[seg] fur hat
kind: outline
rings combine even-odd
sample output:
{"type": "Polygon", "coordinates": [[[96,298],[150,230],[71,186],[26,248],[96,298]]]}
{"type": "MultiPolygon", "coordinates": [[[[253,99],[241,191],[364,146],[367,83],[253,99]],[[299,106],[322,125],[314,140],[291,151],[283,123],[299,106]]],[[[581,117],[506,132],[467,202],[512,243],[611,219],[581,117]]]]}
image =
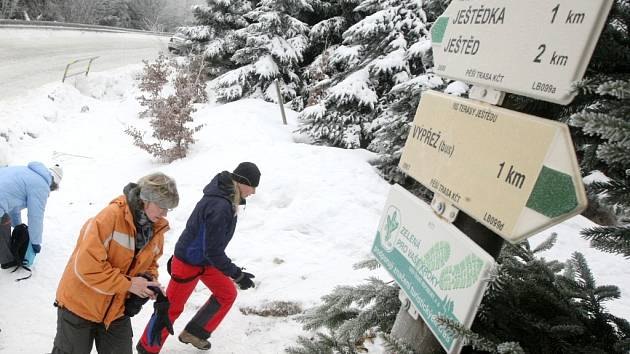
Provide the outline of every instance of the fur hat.
{"type": "Polygon", "coordinates": [[[250,162],[241,162],[232,173],[232,179],[239,183],[241,183],[253,187],[257,187],[259,184],[261,174],[258,168],[254,163],[250,162]]]}
{"type": "Polygon", "coordinates": [[[139,197],[144,201],[156,203],[161,209],[173,209],[179,204],[179,197],[175,181],[170,177],[160,172],[156,172],[143,177],[137,183],[140,190],[139,197]]]}
{"type": "Polygon", "coordinates": [[[60,183],[63,177],[63,170],[60,166],[59,164],[55,164],[55,165],[49,168],[53,181],[55,184],[60,185],[60,183]]]}

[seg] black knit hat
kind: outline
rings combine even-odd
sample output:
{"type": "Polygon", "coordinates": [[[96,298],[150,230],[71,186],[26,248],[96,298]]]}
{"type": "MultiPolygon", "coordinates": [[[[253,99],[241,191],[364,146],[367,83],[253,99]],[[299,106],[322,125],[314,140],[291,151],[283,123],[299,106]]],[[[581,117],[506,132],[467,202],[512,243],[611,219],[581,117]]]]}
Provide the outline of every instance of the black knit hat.
{"type": "Polygon", "coordinates": [[[261,174],[259,169],[254,163],[250,162],[241,162],[232,173],[232,178],[237,182],[253,187],[257,187],[259,184],[261,174]]]}

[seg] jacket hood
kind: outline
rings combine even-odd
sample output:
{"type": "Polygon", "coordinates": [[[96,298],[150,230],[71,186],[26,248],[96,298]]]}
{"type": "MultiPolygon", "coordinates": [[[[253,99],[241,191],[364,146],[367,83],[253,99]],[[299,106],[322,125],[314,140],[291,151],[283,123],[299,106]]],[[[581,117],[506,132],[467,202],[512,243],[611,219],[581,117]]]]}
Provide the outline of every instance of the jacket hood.
{"type": "Polygon", "coordinates": [[[222,197],[231,201],[234,194],[234,186],[231,177],[230,173],[227,171],[223,171],[215,176],[208,185],[205,186],[203,191],[204,195],[209,196],[215,196],[222,197]]]}
{"type": "MultiPolygon", "coordinates": [[[[203,192],[205,196],[210,196],[221,197],[226,199],[232,204],[234,194],[235,192],[234,185],[231,173],[227,171],[223,171],[215,176],[209,184],[205,186],[203,192]]],[[[246,200],[241,197],[239,205],[246,205],[246,200]]]]}
{"type": "Polygon", "coordinates": [[[40,162],[34,161],[32,162],[31,162],[27,165],[29,169],[33,171],[39,175],[46,181],[48,185],[50,185],[52,181],[52,176],[50,172],[46,166],[42,163],[40,162]]]}

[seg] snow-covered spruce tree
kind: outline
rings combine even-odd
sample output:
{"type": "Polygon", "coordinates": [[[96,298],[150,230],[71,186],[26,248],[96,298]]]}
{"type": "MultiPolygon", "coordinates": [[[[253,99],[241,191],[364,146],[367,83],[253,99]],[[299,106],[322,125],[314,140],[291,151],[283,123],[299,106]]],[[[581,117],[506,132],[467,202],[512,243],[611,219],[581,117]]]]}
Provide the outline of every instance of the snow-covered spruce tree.
{"type": "Polygon", "coordinates": [[[298,317],[298,321],[303,322],[305,330],[317,330],[323,327],[327,333],[317,332],[315,340],[300,336],[297,346],[287,347],[286,352],[294,354],[311,353],[362,353],[362,344],[365,339],[372,337],[377,333],[388,333],[392,327],[401,303],[397,296],[399,289],[395,283],[386,283],[376,278],[370,278],[366,284],[355,286],[340,286],[335,288],[332,293],[323,297],[323,304],[309,310],[303,315],[298,317]]]}
{"type": "Polygon", "coordinates": [[[174,76],[172,83],[175,92],[165,97],[159,95],[149,105],[153,111],[150,120],[150,124],[153,129],[152,140],[147,142],[144,138],[144,132],[130,126],[125,132],[134,139],[134,144],[166,162],[170,162],[185,157],[190,146],[194,141],[193,134],[201,129],[202,124],[191,128],[186,125],[193,121],[191,114],[196,111],[192,103],[206,102],[207,98],[205,91],[205,81],[200,79],[203,68],[201,57],[194,57],[184,64],[169,63],[173,66],[174,76]]]}
{"type": "Polygon", "coordinates": [[[322,101],[303,110],[298,117],[301,121],[300,130],[310,136],[317,142],[347,148],[367,148],[372,141],[375,128],[373,122],[389,102],[384,98],[394,86],[416,78],[424,73],[425,67],[421,59],[422,55],[430,45],[427,41],[426,17],[419,1],[411,0],[388,0],[384,1],[364,0],[353,10],[367,15],[364,19],[353,25],[343,33],[343,43],[331,52],[329,62],[338,73],[330,79],[322,101]]]}
{"type": "Polygon", "coordinates": [[[312,1],[313,13],[317,16],[311,29],[309,35],[310,44],[307,56],[307,64],[304,68],[302,75],[305,84],[300,105],[305,106],[312,106],[322,100],[325,96],[325,91],[331,82],[329,79],[339,73],[339,68],[343,71],[344,67],[338,68],[331,64],[331,55],[342,43],[342,34],[351,26],[355,24],[363,18],[362,14],[353,10],[362,0],[334,0],[332,1],[312,1]]]}
{"type": "Polygon", "coordinates": [[[616,225],[586,229],[582,233],[586,238],[591,240],[591,245],[596,248],[630,257],[630,26],[630,3],[625,0],[615,0],[613,6],[590,63],[584,80],[576,85],[578,95],[572,104],[560,112],[557,119],[566,121],[574,127],[573,138],[579,155],[582,171],[586,174],[594,170],[599,170],[611,180],[595,182],[588,188],[604,197],[599,201],[615,210],[618,219],[616,225]]]}
{"type": "Polygon", "coordinates": [[[245,38],[237,34],[237,30],[245,28],[249,24],[244,15],[252,10],[253,1],[245,0],[206,0],[207,5],[203,6],[199,5],[193,6],[192,10],[195,18],[195,26],[187,27],[180,27],[178,30],[188,35],[199,46],[203,48],[202,52],[206,63],[205,67],[209,78],[212,79],[228,71],[235,69],[238,65],[230,60],[235,51],[245,45],[245,38]]]}
{"type": "Polygon", "coordinates": [[[618,216],[617,225],[596,227],[584,230],[582,234],[590,240],[593,247],[630,258],[630,82],[628,72],[624,76],[618,75],[602,75],[584,80],[579,86],[582,90],[595,95],[594,101],[581,111],[572,115],[570,123],[575,126],[580,127],[585,134],[595,137],[582,149],[593,151],[596,158],[605,163],[606,174],[611,180],[594,182],[589,186],[591,190],[603,196],[599,203],[615,208],[618,216]]]}
{"type": "Polygon", "coordinates": [[[239,67],[218,77],[212,82],[217,94],[217,100],[221,102],[232,101],[247,96],[261,97],[269,101],[276,101],[276,89],[274,80],[278,80],[282,97],[285,102],[294,99],[300,91],[302,85],[302,81],[299,75],[299,64],[303,58],[303,54],[307,47],[309,26],[296,17],[303,11],[313,11],[307,0],[262,0],[255,9],[244,16],[254,22],[245,28],[237,31],[239,36],[246,39],[243,47],[236,50],[231,59],[239,67]]]}
{"type": "MultiPolygon", "coordinates": [[[[604,307],[604,302],[621,297],[619,289],[612,285],[597,286],[594,278],[583,255],[576,252],[566,264],[538,257],[537,254],[553,247],[557,236],[553,233],[547,241],[532,250],[527,242],[516,245],[506,243],[498,259],[499,267],[487,290],[472,327],[472,331],[483,336],[488,342],[516,348],[514,341],[527,353],[626,353],[630,348],[630,324],[625,320],[608,313],[604,307]]],[[[473,340],[471,344],[477,346],[481,343],[473,340]]],[[[500,352],[498,347],[493,352],[500,352]]]]}

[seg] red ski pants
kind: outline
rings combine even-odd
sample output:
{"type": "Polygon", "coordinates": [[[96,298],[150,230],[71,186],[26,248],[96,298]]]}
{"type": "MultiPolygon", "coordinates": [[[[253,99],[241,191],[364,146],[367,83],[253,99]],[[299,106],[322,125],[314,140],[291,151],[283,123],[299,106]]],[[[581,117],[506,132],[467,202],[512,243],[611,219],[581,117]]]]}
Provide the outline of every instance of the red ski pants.
{"type": "MultiPolygon", "coordinates": [[[[200,279],[213,294],[185,327],[188,332],[200,338],[207,339],[223,319],[236,299],[237,291],[233,281],[215,267],[206,266],[203,273],[190,281],[182,283],[170,279],[166,292],[168,298],[170,302],[169,317],[173,324],[183,311],[185,305],[200,279]]],[[[187,264],[173,256],[171,267],[172,276],[181,279],[193,277],[200,272],[200,267],[187,264]]],[[[150,353],[159,353],[161,346],[149,346],[147,336],[147,326],[140,340],[141,345],[150,353]]],[[[165,328],[162,332],[161,342],[163,345],[169,334],[165,328]]]]}

